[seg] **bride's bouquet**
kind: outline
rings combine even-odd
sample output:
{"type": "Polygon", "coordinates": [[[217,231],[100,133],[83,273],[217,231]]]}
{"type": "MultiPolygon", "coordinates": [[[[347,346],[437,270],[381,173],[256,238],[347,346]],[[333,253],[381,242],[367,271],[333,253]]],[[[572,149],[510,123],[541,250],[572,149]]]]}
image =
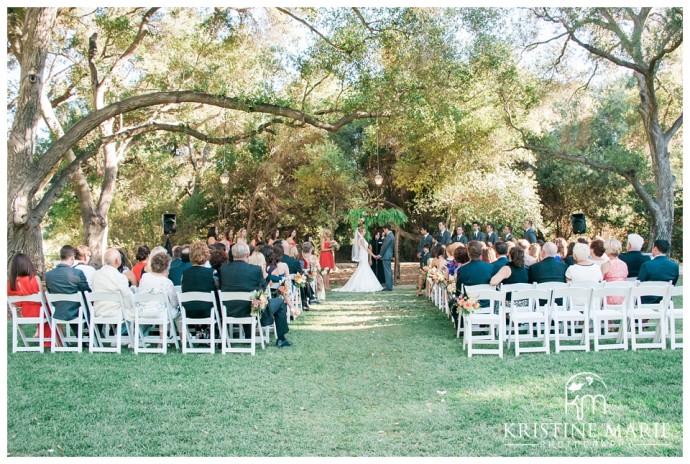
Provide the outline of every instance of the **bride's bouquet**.
{"type": "Polygon", "coordinates": [[[340,247],[340,245],[336,240],[335,242],[334,240],[330,242],[330,248],[337,251],[340,247]]]}

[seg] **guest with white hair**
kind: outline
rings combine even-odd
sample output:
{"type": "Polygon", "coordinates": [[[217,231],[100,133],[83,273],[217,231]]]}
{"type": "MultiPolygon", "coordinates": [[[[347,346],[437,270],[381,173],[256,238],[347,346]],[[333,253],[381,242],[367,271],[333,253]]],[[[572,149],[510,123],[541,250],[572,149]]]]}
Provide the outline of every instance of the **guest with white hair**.
{"type": "Polygon", "coordinates": [[[641,250],[645,240],[639,234],[629,234],[627,238],[627,253],[620,254],[619,259],[627,264],[628,272],[628,277],[633,277],[637,278],[639,274],[642,265],[651,259],[648,255],[643,254],[641,250]]]}
{"type": "Polygon", "coordinates": [[[552,242],[546,242],[541,249],[541,261],[529,267],[529,283],[557,282],[566,282],[565,274],[569,266],[561,261],[557,261],[555,258],[558,252],[558,246],[552,242]]]}
{"type": "Polygon", "coordinates": [[[590,250],[588,245],[581,243],[577,243],[573,249],[573,258],[575,263],[568,268],[565,275],[568,282],[574,282],[591,281],[600,282],[603,278],[600,266],[596,265],[589,257],[590,250]]]}
{"type": "MultiPolygon", "coordinates": [[[[116,248],[108,248],[103,256],[104,264],[99,270],[95,271],[93,278],[93,284],[92,288],[94,292],[120,293],[124,304],[124,315],[128,320],[132,320],[134,315],[133,310],[132,295],[127,277],[118,271],[121,264],[121,256],[120,251],[116,248]]],[[[105,301],[96,301],[94,304],[94,312],[96,317],[117,317],[121,311],[119,304],[115,302],[105,301]]]]}

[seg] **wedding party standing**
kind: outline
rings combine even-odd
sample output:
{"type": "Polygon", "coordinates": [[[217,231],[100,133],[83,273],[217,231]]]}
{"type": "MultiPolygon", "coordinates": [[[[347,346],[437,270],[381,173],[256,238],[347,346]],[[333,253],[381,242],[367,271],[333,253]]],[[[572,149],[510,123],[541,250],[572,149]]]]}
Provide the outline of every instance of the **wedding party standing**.
{"type": "Polygon", "coordinates": [[[331,231],[325,228],[322,232],[320,242],[320,249],[321,249],[319,257],[320,265],[323,271],[324,286],[326,290],[330,290],[330,273],[335,267],[334,249],[333,247],[337,242],[331,240],[331,231]]]}
{"type": "Polygon", "coordinates": [[[369,264],[369,256],[370,251],[365,237],[366,229],[362,226],[355,229],[352,250],[352,261],[358,263],[357,268],[346,284],[342,287],[335,289],[336,292],[374,292],[384,290],[369,264]]]}

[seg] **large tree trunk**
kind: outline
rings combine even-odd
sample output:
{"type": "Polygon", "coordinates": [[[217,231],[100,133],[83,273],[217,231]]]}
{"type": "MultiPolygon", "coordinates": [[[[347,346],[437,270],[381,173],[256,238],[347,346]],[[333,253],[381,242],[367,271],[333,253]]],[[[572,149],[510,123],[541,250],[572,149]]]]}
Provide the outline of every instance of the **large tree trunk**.
{"type": "Polygon", "coordinates": [[[22,252],[28,255],[41,274],[44,269],[44,264],[40,223],[32,218],[33,198],[43,179],[38,182],[30,182],[31,178],[37,128],[40,117],[41,96],[43,92],[45,64],[50,42],[51,33],[57,14],[57,8],[28,8],[21,41],[21,55],[18,57],[21,69],[16,111],[8,140],[8,177],[7,217],[8,237],[8,264],[15,254],[22,252]]]}
{"type": "Polygon", "coordinates": [[[651,229],[652,237],[671,241],[672,237],[674,214],[674,191],[675,179],[672,175],[668,150],[668,139],[659,122],[657,100],[654,91],[654,76],[652,72],[647,76],[637,72],[634,73],[638,83],[640,99],[639,111],[644,125],[651,157],[656,189],[654,199],[656,204],[650,208],[652,218],[651,229]]]}

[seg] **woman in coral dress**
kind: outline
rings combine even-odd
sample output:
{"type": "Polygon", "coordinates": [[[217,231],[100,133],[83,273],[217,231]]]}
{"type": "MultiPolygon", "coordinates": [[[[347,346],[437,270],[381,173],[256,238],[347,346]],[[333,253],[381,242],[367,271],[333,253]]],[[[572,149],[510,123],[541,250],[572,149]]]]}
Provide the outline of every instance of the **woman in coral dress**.
{"type": "MultiPolygon", "coordinates": [[[[22,253],[18,253],[13,258],[9,270],[7,296],[23,296],[35,294],[42,291],[39,281],[35,274],[35,270],[33,265],[28,256],[22,253]]],[[[41,307],[41,303],[25,302],[21,302],[16,305],[21,311],[22,316],[27,317],[38,317],[41,307]]],[[[44,336],[47,341],[44,342],[44,347],[50,347],[51,330],[49,322],[44,322],[44,336]]]]}
{"type": "Polygon", "coordinates": [[[334,251],[333,245],[337,243],[337,242],[331,240],[331,233],[329,229],[324,229],[321,236],[320,245],[320,265],[323,272],[323,276],[324,286],[326,290],[330,290],[330,282],[329,275],[331,270],[335,268],[334,251]]]}
{"type": "MultiPolygon", "coordinates": [[[[618,258],[622,250],[622,246],[621,242],[615,239],[608,239],[604,244],[605,253],[608,258],[608,260],[601,265],[601,270],[605,281],[608,282],[625,281],[628,276],[628,271],[627,264],[618,258]]],[[[623,297],[607,297],[607,304],[615,305],[619,305],[623,303],[624,299],[623,297]]]]}

